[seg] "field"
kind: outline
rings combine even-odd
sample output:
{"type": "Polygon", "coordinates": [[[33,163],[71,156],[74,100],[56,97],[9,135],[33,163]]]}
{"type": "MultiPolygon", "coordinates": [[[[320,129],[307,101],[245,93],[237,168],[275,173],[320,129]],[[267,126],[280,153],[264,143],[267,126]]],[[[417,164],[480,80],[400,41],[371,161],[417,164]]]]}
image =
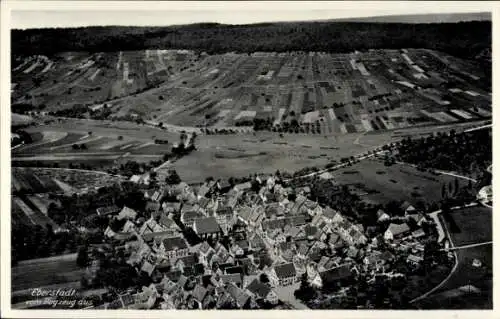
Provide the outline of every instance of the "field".
{"type": "MultiPolygon", "coordinates": [[[[435,296],[431,296],[428,300],[423,300],[422,306],[428,306],[437,303],[450,303],[450,307],[466,309],[464,308],[476,307],[481,304],[485,309],[492,308],[492,287],[493,253],[491,245],[485,245],[461,250],[457,250],[457,255],[459,264],[456,270],[447,282],[437,291],[435,296]],[[471,296],[475,301],[479,297],[480,303],[475,304],[471,299],[467,297],[467,292],[453,298],[445,296],[447,291],[461,287],[466,285],[471,285],[481,290],[481,296],[471,296]],[[483,266],[478,268],[472,266],[473,259],[478,259],[482,262],[483,266]],[[457,304],[456,299],[460,299],[461,303],[457,304]]],[[[452,211],[451,215],[458,227],[459,232],[450,232],[454,245],[458,246],[489,241],[492,241],[492,210],[489,208],[479,206],[458,210],[452,211]]],[[[451,230],[451,225],[447,223],[448,230],[451,230]]]]}
{"type": "MultiPolygon", "coordinates": [[[[454,183],[455,178],[447,175],[435,175],[430,173],[417,171],[417,169],[408,165],[400,164],[395,164],[391,166],[385,166],[382,160],[371,159],[337,170],[332,173],[335,181],[341,184],[350,184],[362,198],[367,201],[377,203],[382,203],[393,200],[406,200],[410,202],[414,202],[421,199],[427,202],[438,202],[441,198],[441,190],[443,183],[454,183]]],[[[463,186],[467,185],[466,181],[459,180],[459,185],[463,186]]]]}
{"type": "Polygon", "coordinates": [[[85,270],[77,266],[76,261],[77,254],[71,254],[69,255],[65,255],[39,259],[34,259],[26,261],[22,261],[17,265],[12,268],[11,278],[13,294],[20,291],[30,289],[39,288],[50,285],[61,284],[71,284],[74,282],[79,282],[84,271],[85,270]]]}
{"type": "Polygon", "coordinates": [[[118,181],[123,178],[100,172],[77,170],[42,168],[29,168],[13,167],[12,172],[12,192],[20,192],[28,194],[35,194],[79,191],[87,188],[90,184],[94,187],[100,187],[118,181]]]}
{"type": "Polygon", "coordinates": [[[491,118],[491,96],[481,80],[486,76],[483,70],[472,62],[460,60],[438,52],[420,49],[402,50],[373,50],[348,54],[304,53],[269,53],[200,55],[184,50],[153,50],[89,54],[81,53],[65,53],[51,58],[36,56],[17,60],[12,71],[14,85],[12,103],[29,103],[44,107],[44,112],[66,109],[80,105],[95,111],[101,109],[105,103],[110,111],[109,118],[141,119],[152,122],[194,127],[208,126],[213,128],[251,126],[255,120],[267,121],[277,131],[289,131],[291,123],[300,132],[308,134],[344,134],[404,128],[419,124],[453,123],[491,118]],[[457,87],[446,89],[440,85],[448,80],[458,83],[457,87]]]}

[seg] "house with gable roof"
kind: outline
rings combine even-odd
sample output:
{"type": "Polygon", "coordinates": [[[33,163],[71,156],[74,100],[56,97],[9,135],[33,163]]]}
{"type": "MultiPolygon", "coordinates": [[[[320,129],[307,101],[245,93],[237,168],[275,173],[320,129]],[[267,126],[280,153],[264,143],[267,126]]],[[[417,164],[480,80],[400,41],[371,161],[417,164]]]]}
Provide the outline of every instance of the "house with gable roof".
{"type": "Polygon", "coordinates": [[[257,300],[262,300],[271,304],[277,304],[279,300],[277,295],[272,289],[270,286],[261,282],[257,279],[254,279],[246,288],[246,290],[251,296],[257,300]]]}
{"type": "Polygon", "coordinates": [[[384,239],[388,241],[403,237],[409,234],[410,230],[409,226],[405,223],[401,224],[397,224],[391,223],[387,229],[384,234],[384,239]]]}
{"type": "Polygon", "coordinates": [[[222,230],[215,217],[207,217],[201,218],[195,220],[193,224],[193,229],[196,234],[202,239],[214,238],[219,238],[222,234],[222,230]]]}
{"type": "Polygon", "coordinates": [[[189,253],[188,245],[183,237],[171,237],[167,238],[163,238],[159,243],[155,242],[154,250],[161,256],[166,259],[176,259],[187,256],[189,253]]]}
{"type": "Polygon", "coordinates": [[[268,273],[268,277],[271,283],[275,286],[287,286],[292,284],[297,281],[297,273],[294,265],[290,262],[291,263],[286,263],[274,266],[268,273]]]}
{"type": "Polygon", "coordinates": [[[384,210],[380,209],[377,212],[377,222],[381,223],[386,221],[390,219],[390,217],[384,210]]]}
{"type": "Polygon", "coordinates": [[[131,220],[135,220],[137,216],[137,212],[134,210],[125,206],[124,206],[120,212],[117,217],[119,220],[126,219],[131,220]]]}

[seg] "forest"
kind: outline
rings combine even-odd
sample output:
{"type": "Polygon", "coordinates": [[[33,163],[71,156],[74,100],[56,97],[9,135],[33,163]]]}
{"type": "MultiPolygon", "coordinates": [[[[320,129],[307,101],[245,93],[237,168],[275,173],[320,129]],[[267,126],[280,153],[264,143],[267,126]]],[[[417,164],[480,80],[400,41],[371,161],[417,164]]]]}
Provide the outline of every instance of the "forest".
{"type": "Polygon", "coordinates": [[[416,24],[392,23],[333,22],[304,22],[266,23],[246,25],[226,25],[214,23],[203,23],[181,26],[159,27],[120,27],[116,26],[102,27],[13,30],[11,35],[12,47],[12,56],[42,54],[50,56],[59,52],[72,51],[105,52],[150,49],[190,49],[211,54],[230,52],[250,53],[258,51],[274,51],[278,52],[299,51],[318,51],[335,53],[350,52],[356,50],[409,48],[414,47],[438,50],[464,58],[473,58],[487,49],[491,49],[491,21],[469,21],[471,22],[416,24]]]}
{"type": "Polygon", "coordinates": [[[436,133],[438,134],[416,139],[406,138],[397,145],[397,151],[396,160],[415,164],[422,168],[430,168],[439,169],[447,171],[453,171],[467,175],[482,176],[486,174],[487,167],[492,164],[492,130],[480,130],[464,133],[457,133],[453,129],[448,134],[436,133]]]}

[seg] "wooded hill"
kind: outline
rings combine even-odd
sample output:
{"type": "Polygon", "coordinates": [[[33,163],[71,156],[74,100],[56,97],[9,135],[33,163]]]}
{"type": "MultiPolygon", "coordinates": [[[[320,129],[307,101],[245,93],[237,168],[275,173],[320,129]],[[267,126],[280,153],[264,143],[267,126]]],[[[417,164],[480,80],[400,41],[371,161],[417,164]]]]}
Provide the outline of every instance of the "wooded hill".
{"type": "Polygon", "coordinates": [[[246,25],[225,25],[214,23],[203,23],[179,26],[161,27],[120,27],[116,26],[58,29],[33,29],[12,31],[12,55],[28,55],[39,54],[50,55],[58,52],[73,51],[104,52],[149,49],[191,49],[212,54],[232,52],[248,53],[258,51],[321,51],[334,53],[351,52],[355,50],[377,49],[424,48],[439,50],[462,58],[473,58],[483,50],[491,48],[491,21],[468,21],[470,22],[417,24],[388,23],[332,22],[308,22],[266,23],[246,25]]]}

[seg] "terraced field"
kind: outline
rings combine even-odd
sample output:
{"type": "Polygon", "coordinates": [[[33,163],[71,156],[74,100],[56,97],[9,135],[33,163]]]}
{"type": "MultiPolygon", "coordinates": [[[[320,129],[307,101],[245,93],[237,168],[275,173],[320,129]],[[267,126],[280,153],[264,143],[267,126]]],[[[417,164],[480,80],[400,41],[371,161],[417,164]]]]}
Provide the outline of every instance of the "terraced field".
{"type": "Polygon", "coordinates": [[[82,105],[96,111],[106,103],[111,113],[108,117],[123,118],[139,118],[156,123],[165,123],[191,127],[221,127],[252,126],[255,120],[269,121],[273,131],[294,131],[306,134],[326,134],[333,135],[405,128],[418,124],[453,123],[491,118],[491,95],[484,83],[485,73],[477,65],[433,51],[420,49],[397,50],[373,50],[348,54],[304,53],[267,53],[206,55],[184,50],[153,50],[94,54],[68,53],[49,58],[38,56],[15,61],[13,72],[13,103],[31,103],[45,106],[47,112],[82,105]]]}

